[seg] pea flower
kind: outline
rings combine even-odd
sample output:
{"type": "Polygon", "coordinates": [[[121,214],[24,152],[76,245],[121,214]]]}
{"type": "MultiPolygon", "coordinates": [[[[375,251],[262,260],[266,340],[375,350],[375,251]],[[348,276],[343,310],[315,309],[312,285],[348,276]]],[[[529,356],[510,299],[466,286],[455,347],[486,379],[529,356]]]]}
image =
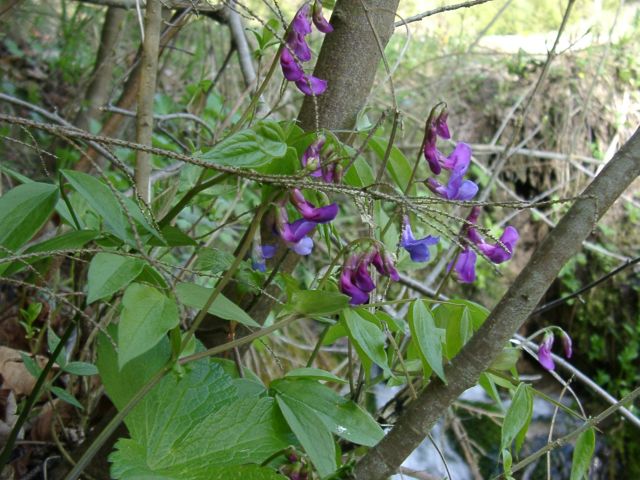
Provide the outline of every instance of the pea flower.
{"type": "Polygon", "coordinates": [[[455,269],[458,279],[462,283],[473,283],[476,278],[476,274],[475,270],[477,258],[477,254],[468,246],[459,254],[455,264],[455,269]]]}
{"type": "Polygon", "coordinates": [[[339,182],[342,176],[342,166],[337,162],[326,162],[322,157],[323,148],[326,141],[324,137],[320,136],[306,149],[301,159],[301,163],[304,168],[313,169],[309,175],[313,177],[320,178],[327,183],[335,183],[339,182]]]}
{"type": "Polygon", "coordinates": [[[442,165],[445,161],[445,156],[437,149],[436,144],[438,136],[445,139],[450,139],[450,134],[447,122],[448,116],[446,109],[443,109],[434,120],[428,120],[425,131],[424,149],[423,151],[426,159],[433,173],[437,175],[441,172],[442,165]]]}
{"type": "Polygon", "coordinates": [[[292,189],[290,196],[290,200],[306,221],[318,223],[327,223],[333,220],[337,216],[338,210],[338,205],[335,203],[321,207],[316,207],[305,199],[299,189],[292,189]]]}
{"type": "Polygon", "coordinates": [[[417,262],[427,262],[430,258],[429,245],[436,245],[439,241],[439,237],[428,236],[421,239],[416,239],[413,234],[408,216],[404,216],[403,229],[401,237],[400,246],[404,248],[409,254],[412,261],[417,262]]]}
{"type": "MultiPolygon", "coordinates": [[[[496,264],[499,264],[511,259],[517,243],[519,239],[519,234],[515,227],[509,226],[505,229],[500,237],[499,242],[492,244],[486,243],[475,227],[469,226],[467,232],[467,236],[489,260],[496,264]]],[[[471,224],[476,224],[480,213],[480,208],[476,206],[467,218],[467,222],[471,224]]]]}
{"type": "Polygon", "coordinates": [[[277,209],[276,218],[276,230],[288,247],[298,254],[304,256],[309,255],[313,248],[313,240],[307,235],[315,229],[317,223],[303,218],[289,223],[285,207],[281,207],[277,209]]]}
{"type": "Polygon", "coordinates": [[[561,338],[561,340],[563,347],[565,357],[569,359],[570,357],[571,359],[573,351],[572,346],[572,340],[571,338],[566,332],[562,331],[561,338]]]}
{"type": "Polygon", "coordinates": [[[253,269],[262,272],[266,271],[266,260],[271,258],[275,255],[276,251],[276,247],[273,245],[261,245],[257,241],[255,245],[254,243],[252,258],[252,265],[253,269]]]}
{"type": "Polygon", "coordinates": [[[359,305],[368,303],[369,299],[369,293],[375,289],[375,284],[369,272],[370,265],[373,265],[380,274],[386,276],[395,281],[399,281],[399,275],[394,265],[392,257],[388,253],[381,254],[377,247],[375,250],[362,254],[351,255],[346,261],[342,269],[339,282],[339,287],[341,292],[351,297],[350,305],[359,305]]]}
{"type": "Polygon", "coordinates": [[[449,200],[454,200],[467,201],[474,198],[478,191],[478,186],[472,181],[463,179],[464,174],[459,171],[453,171],[446,186],[443,185],[433,178],[428,178],[426,185],[431,191],[442,198],[449,200]]]}
{"type": "Polygon", "coordinates": [[[538,359],[540,364],[547,370],[552,371],[555,369],[555,365],[551,355],[551,351],[554,341],[554,336],[552,332],[548,332],[544,334],[543,340],[538,349],[538,359]]]}
{"type": "Polygon", "coordinates": [[[317,0],[313,6],[313,15],[309,3],[305,3],[294,16],[287,33],[284,47],[281,49],[280,62],[285,79],[295,82],[296,86],[306,95],[320,95],[326,91],[327,82],[314,76],[305,74],[301,64],[311,60],[312,54],[305,37],[312,33],[312,21],[321,32],[328,33],[334,29],[322,15],[322,4],[317,0]]]}

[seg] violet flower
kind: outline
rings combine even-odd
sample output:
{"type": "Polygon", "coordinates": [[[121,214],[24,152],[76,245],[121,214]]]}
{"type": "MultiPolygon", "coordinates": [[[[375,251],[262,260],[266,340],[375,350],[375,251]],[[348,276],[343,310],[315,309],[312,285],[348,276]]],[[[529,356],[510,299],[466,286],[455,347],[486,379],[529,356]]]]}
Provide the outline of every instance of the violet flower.
{"type": "Polygon", "coordinates": [[[290,196],[290,200],[306,221],[318,223],[327,223],[333,220],[337,215],[339,207],[336,203],[321,207],[316,207],[305,199],[299,189],[292,189],[290,196]]]}
{"type": "Polygon", "coordinates": [[[322,4],[319,0],[315,0],[312,11],[312,19],[314,24],[318,30],[324,33],[331,33],[333,30],[333,26],[327,21],[323,15],[322,8],[322,4]]]}
{"type": "Polygon", "coordinates": [[[404,220],[403,231],[401,237],[400,246],[404,248],[409,254],[412,261],[417,262],[427,262],[430,258],[429,246],[437,244],[439,241],[439,237],[427,236],[421,239],[416,239],[413,235],[408,217],[405,215],[404,220]]]}
{"type": "Polygon", "coordinates": [[[382,275],[387,276],[394,281],[399,281],[400,279],[399,274],[396,269],[394,263],[393,259],[389,253],[385,253],[383,256],[379,251],[376,251],[371,259],[371,262],[379,273],[382,275]]]}
{"type": "Polygon", "coordinates": [[[280,60],[281,67],[285,78],[290,81],[296,81],[301,80],[304,76],[304,72],[301,66],[296,62],[294,58],[287,48],[284,48],[281,53],[280,60]]]}
{"type": "Polygon", "coordinates": [[[309,255],[313,248],[313,240],[307,235],[316,227],[317,223],[303,219],[299,219],[293,222],[288,222],[286,211],[285,207],[281,207],[277,210],[276,217],[276,227],[278,233],[286,244],[290,248],[300,255],[309,255]]]}
{"type": "Polygon", "coordinates": [[[327,183],[335,183],[339,182],[342,176],[342,166],[337,162],[324,162],[321,156],[322,150],[326,140],[324,137],[318,137],[305,151],[301,159],[301,163],[304,168],[312,169],[310,176],[320,178],[327,183]]]}
{"type": "Polygon", "coordinates": [[[394,265],[393,258],[387,253],[381,254],[377,248],[374,250],[364,254],[350,256],[343,266],[339,282],[339,288],[341,292],[351,297],[350,305],[359,305],[368,303],[369,299],[369,293],[375,289],[375,285],[369,272],[369,266],[373,265],[380,274],[387,276],[394,281],[399,281],[399,275],[394,265]]]}
{"type": "Polygon", "coordinates": [[[538,349],[538,359],[540,364],[547,370],[552,371],[555,369],[555,365],[551,355],[551,351],[554,341],[554,335],[550,332],[546,332],[544,338],[538,349]]]}
{"type": "Polygon", "coordinates": [[[452,171],[457,171],[464,175],[470,165],[472,152],[470,146],[462,142],[458,142],[455,147],[448,157],[444,158],[443,162],[441,166],[446,169],[452,171]]]}
{"type": "Polygon", "coordinates": [[[437,137],[439,136],[444,139],[450,139],[450,134],[447,122],[448,113],[444,108],[435,120],[431,121],[426,127],[424,146],[424,154],[433,173],[437,175],[441,172],[442,164],[446,162],[446,157],[436,148],[437,137]]]}
{"type": "Polygon", "coordinates": [[[571,359],[573,351],[572,348],[572,340],[571,338],[566,332],[562,331],[561,338],[561,340],[563,347],[565,357],[569,359],[570,357],[571,359]]]}
{"type": "Polygon", "coordinates": [[[366,304],[369,300],[369,294],[356,286],[353,280],[354,273],[361,258],[360,256],[351,256],[343,266],[339,282],[339,288],[341,292],[351,297],[350,305],[357,305],[366,304]]]}
{"type": "Polygon", "coordinates": [[[273,245],[260,245],[257,242],[254,246],[252,258],[252,267],[256,270],[262,272],[266,272],[266,264],[265,260],[275,257],[276,247],[273,245]]]}
{"type": "Polygon", "coordinates": [[[473,283],[476,278],[475,268],[477,259],[477,254],[468,245],[463,252],[459,254],[455,265],[455,269],[458,279],[461,283],[473,283]]]}
{"type": "Polygon", "coordinates": [[[478,244],[478,249],[494,263],[499,264],[511,259],[516,245],[519,239],[519,235],[516,229],[509,225],[504,231],[500,238],[500,243],[496,243],[492,245],[485,243],[478,244]]]}
{"type": "Polygon", "coordinates": [[[307,96],[315,96],[320,95],[326,91],[327,87],[327,81],[316,77],[304,74],[303,77],[295,82],[297,87],[307,96]]]}
{"type": "Polygon", "coordinates": [[[455,200],[468,201],[475,197],[478,191],[478,186],[472,181],[463,179],[464,172],[461,170],[454,170],[452,173],[446,186],[443,185],[433,178],[428,178],[426,185],[431,191],[442,198],[449,200],[455,200]]]}

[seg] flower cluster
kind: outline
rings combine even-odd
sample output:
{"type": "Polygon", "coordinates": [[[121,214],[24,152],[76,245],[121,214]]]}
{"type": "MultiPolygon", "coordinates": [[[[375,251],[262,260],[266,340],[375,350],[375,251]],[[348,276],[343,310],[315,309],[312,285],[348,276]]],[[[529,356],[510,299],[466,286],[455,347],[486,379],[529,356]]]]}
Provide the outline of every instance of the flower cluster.
{"type": "Polygon", "coordinates": [[[351,297],[350,305],[359,305],[368,303],[370,292],[374,290],[376,286],[369,272],[370,265],[373,265],[380,275],[388,276],[393,281],[399,281],[399,274],[395,268],[393,258],[386,252],[381,252],[377,247],[367,252],[349,256],[343,266],[339,282],[339,287],[341,292],[351,297]]]}
{"type": "Polygon", "coordinates": [[[326,162],[325,158],[331,155],[323,155],[323,150],[326,140],[324,137],[321,136],[311,144],[306,150],[301,159],[302,167],[311,170],[310,176],[320,178],[327,183],[339,183],[343,173],[342,166],[336,162],[326,162]]]}
{"type": "Polygon", "coordinates": [[[306,95],[319,95],[325,92],[327,85],[326,81],[305,73],[301,64],[311,60],[311,51],[304,37],[312,33],[312,21],[318,30],[324,33],[332,32],[333,28],[324,17],[322,13],[322,5],[319,0],[315,0],[312,9],[307,2],[299,9],[289,27],[286,37],[285,46],[281,49],[280,62],[284,77],[289,81],[293,81],[300,90],[306,95]]]}
{"type": "MultiPolygon", "coordinates": [[[[474,206],[471,212],[467,218],[466,235],[467,240],[474,244],[480,252],[484,254],[489,260],[495,264],[499,264],[509,260],[512,256],[516,245],[519,239],[519,235],[516,229],[511,226],[506,227],[499,239],[499,241],[493,244],[487,243],[477,230],[475,226],[477,223],[481,210],[479,206],[474,206]]],[[[468,243],[463,251],[459,256],[455,265],[455,270],[461,283],[472,283],[476,277],[475,267],[477,258],[476,253],[468,243]]]]}
{"type": "Polygon", "coordinates": [[[435,194],[447,200],[471,200],[478,193],[478,187],[473,181],[463,179],[469,167],[471,156],[471,149],[466,143],[458,143],[450,155],[446,156],[436,148],[437,137],[445,139],[451,138],[447,122],[448,112],[444,109],[434,118],[433,112],[427,121],[424,142],[424,154],[431,170],[435,175],[439,175],[443,169],[450,171],[449,181],[444,185],[434,178],[429,178],[426,183],[427,187],[435,194]]]}
{"type": "MultiPolygon", "coordinates": [[[[538,359],[540,364],[547,370],[552,371],[556,368],[551,353],[554,342],[554,335],[552,331],[547,331],[544,336],[543,340],[538,349],[538,359]]],[[[565,357],[567,358],[571,358],[573,351],[571,338],[567,333],[561,330],[561,339],[565,357]]]]}
{"type": "Polygon", "coordinates": [[[309,235],[315,228],[318,224],[331,222],[337,215],[338,211],[338,205],[334,203],[321,207],[317,207],[305,199],[302,193],[297,189],[293,189],[290,193],[289,197],[290,201],[300,214],[303,217],[289,223],[286,205],[280,205],[276,211],[276,216],[275,229],[286,245],[300,255],[309,255],[313,248],[313,241],[309,235]]]}

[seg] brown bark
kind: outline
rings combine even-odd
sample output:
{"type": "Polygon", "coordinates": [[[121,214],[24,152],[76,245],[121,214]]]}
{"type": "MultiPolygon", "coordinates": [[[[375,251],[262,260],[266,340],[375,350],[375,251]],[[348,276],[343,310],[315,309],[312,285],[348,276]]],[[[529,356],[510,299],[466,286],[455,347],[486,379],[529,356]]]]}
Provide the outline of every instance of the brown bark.
{"type": "Polygon", "coordinates": [[[126,15],[126,11],[120,8],[108,7],[102,29],[100,43],[91,77],[91,81],[86,92],[85,108],[81,109],[74,123],[81,129],[88,130],[92,120],[97,120],[100,116],[100,109],[108,100],[115,64],[115,49],[120,38],[126,15]]]}
{"type": "MultiPolygon", "coordinates": [[[[328,81],[328,90],[322,95],[317,97],[317,111],[312,97],[305,97],[298,119],[303,129],[313,131],[317,127],[330,130],[343,130],[353,128],[358,113],[363,107],[373,85],[377,69],[382,57],[372,26],[384,48],[394,30],[395,11],[400,0],[370,0],[365,2],[369,17],[368,21],[362,2],[351,0],[338,0],[330,20],[335,30],[326,36],[313,74],[328,81]],[[316,126],[316,110],[318,121],[316,126]]],[[[242,298],[233,283],[222,292],[243,307],[251,306],[250,313],[256,321],[263,323],[275,303],[268,295],[242,298]]],[[[197,337],[209,348],[228,341],[228,323],[210,315],[205,318],[197,337]]],[[[293,253],[286,254],[286,246],[280,245],[280,256],[274,260],[274,264],[280,263],[280,272],[291,273],[301,258],[293,253]]],[[[268,240],[272,230],[266,224],[263,229],[263,243],[271,243],[276,240],[268,240]]],[[[236,332],[239,336],[245,332],[236,332]]]]}
{"type": "Polygon", "coordinates": [[[409,406],[383,440],[366,454],[358,463],[355,470],[357,480],[382,480],[395,472],[403,461],[423,440],[438,419],[462,392],[476,384],[481,373],[486,370],[504,345],[530,315],[564,264],[580,250],[583,241],[589,236],[597,221],[640,173],[640,130],[638,130],[587,188],[555,228],[547,236],[513,284],[472,339],[445,369],[447,385],[435,378],[409,406]]]}

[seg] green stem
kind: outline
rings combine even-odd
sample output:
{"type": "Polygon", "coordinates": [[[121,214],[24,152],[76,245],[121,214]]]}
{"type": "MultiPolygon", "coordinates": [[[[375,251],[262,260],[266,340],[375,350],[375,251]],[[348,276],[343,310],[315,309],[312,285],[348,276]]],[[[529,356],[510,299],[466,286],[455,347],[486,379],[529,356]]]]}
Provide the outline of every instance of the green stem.
{"type": "Polygon", "coordinates": [[[307,368],[311,367],[314,361],[318,354],[321,347],[323,341],[326,336],[331,325],[326,325],[322,331],[310,356],[307,362],[306,366],[307,368]]]}

